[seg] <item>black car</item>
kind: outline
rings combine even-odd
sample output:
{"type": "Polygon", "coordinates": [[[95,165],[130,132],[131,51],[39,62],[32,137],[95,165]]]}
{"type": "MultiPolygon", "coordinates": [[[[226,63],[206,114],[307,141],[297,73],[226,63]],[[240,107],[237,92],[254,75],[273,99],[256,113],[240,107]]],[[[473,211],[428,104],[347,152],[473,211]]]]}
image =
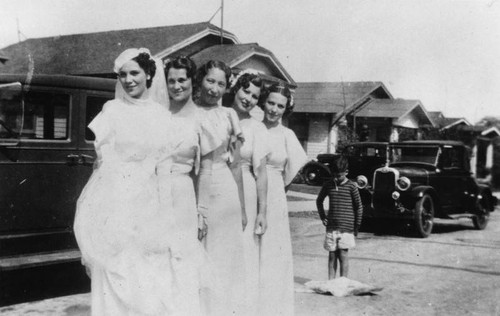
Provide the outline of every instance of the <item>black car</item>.
{"type": "Polygon", "coordinates": [[[322,185],[331,175],[331,171],[330,167],[332,163],[342,155],[347,157],[349,165],[349,171],[348,178],[354,179],[359,175],[363,175],[367,176],[368,185],[372,182],[371,176],[376,169],[386,164],[388,157],[388,142],[359,142],[350,144],[344,148],[341,154],[319,154],[316,159],[307,163],[302,169],[302,176],[305,182],[310,185],[322,185]]]}
{"type": "MultiPolygon", "coordinates": [[[[2,184],[0,190],[0,306],[22,301],[24,296],[35,288],[29,284],[77,283],[74,278],[78,273],[69,274],[57,280],[47,271],[62,271],[62,265],[72,265],[74,271],[81,271],[80,256],[72,230],[77,199],[92,172],[95,153],[93,144],[94,135],[87,125],[101,109],[104,103],[114,97],[115,80],[110,79],[56,75],[0,75],[0,172],[2,184]]],[[[50,292],[45,288],[40,290],[40,298],[50,292]]]]}
{"type": "Polygon", "coordinates": [[[364,218],[380,219],[386,221],[401,219],[408,220],[412,223],[418,236],[424,238],[431,234],[435,217],[453,219],[464,217],[471,218],[476,229],[484,229],[487,225],[490,212],[494,211],[497,200],[492,194],[491,189],[486,185],[478,183],[471,173],[469,154],[469,148],[460,142],[448,141],[409,141],[389,144],[391,162],[385,166],[377,169],[373,175],[373,185],[364,189],[369,191],[371,195],[371,206],[364,210],[364,218]]]}

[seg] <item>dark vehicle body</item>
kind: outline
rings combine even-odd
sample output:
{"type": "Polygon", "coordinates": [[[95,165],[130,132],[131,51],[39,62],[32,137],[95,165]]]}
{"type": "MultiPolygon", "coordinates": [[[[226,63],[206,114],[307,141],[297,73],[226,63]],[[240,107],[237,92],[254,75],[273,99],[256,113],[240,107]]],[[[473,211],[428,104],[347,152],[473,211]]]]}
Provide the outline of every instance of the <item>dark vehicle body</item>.
{"type": "MultiPolygon", "coordinates": [[[[114,97],[115,80],[109,79],[56,75],[0,75],[0,173],[2,183],[0,189],[0,274],[41,266],[54,265],[63,262],[81,261],[72,230],[77,200],[92,171],[95,154],[93,144],[94,134],[86,127],[102,108],[103,104],[114,97]]],[[[11,298],[6,297],[8,282],[1,282],[0,291],[4,302],[11,298]]]]}
{"type": "Polygon", "coordinates": [[[360,142],[350,144],[344,148],[341,154],[319,154],[315,160],[307,163],[302,169],[302,174],[305,182],[310,185],[322,185],[327,179],[331,177],[331,170],[330,166],[342,155],[347,157],[349,164],[349,169],[348,178],[354,179],[359,175],[366,175],[370,185],[372,181],[371,176],[376,169],[386,164],[388,151],[388,142],[360,142]]]}
{"type": "Polygon", "coordinates": [[[493,211],[497,201],[489,187],[478,183],[471,173],[470,166],[469,150],[462,142],[446,141],[409,141],[388,144],[392,162],[374,171],[372,186],[364,189],[371,197],[371,207],[365,208],[364,218],[381,219],[386,221],[395,220],[406,220],[411,221],[418,237],[426,237],[430,235],[435,217],[442,218],[457,218],[464,217],[471,218],[475,227],[479,229],[484,229],[488,223],[489,213],[493,211]]]}

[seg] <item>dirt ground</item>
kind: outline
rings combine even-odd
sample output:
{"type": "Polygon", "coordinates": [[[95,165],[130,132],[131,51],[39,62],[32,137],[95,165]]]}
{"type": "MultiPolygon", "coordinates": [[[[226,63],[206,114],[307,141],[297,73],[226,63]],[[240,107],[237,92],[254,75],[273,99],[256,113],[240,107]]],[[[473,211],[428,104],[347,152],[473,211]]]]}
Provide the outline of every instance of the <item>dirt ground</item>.
{"type": "MultiPolygon", "coordinates": [[[[339,297],[303,292],[305,282],[312,280],[325,280],[327,276],[327,252],[322,248],[324,228],[314,212],[306,211],[315,209],[314,191],[299,191],[289,195],[290,221],[294,255],[294,269],[296,294],[295,299],[295,311],[297,316],[322,315],[367,315],[409,315],[413,316],[446,315],[500,315],[500,207],[492,214],[487,228],[483,231],[475,231],[470,220],[451,221],[437,220],[432,235],[425,239],[408,237],[408,232],[404,228],[396,227],[379,232],[363,231],[358,236],[356,248],[350,250],[350,279],[384,288],[375,295],[339,297]]],[[[0,315],[78,316],[90,316],[90,295],[87,293],[62,297],[0,308],[0,315]]]]}
{"type": "MultiPolygon", "coordinates": [[[[357,247],[350,251],[350,271],[349,278],[365,283],[382,287],[383,290],[374,295],[339,297],[307,293],[296,293],[296,315],[485,315],[500,315],[500,211],[497,206],[497,211],[492,214],[487,228],[483,231],[475,231],[470,220],[438,220],[431,236],[425,239],[408,237],[404,228],[398,227],[388,230],[384,233],[362,232],[358,235],[357,247]]],[[[310,280],[324,280],[327,276],[327,253],[322,247],[324,228],[314,213],[292,213],[291,221],[294,255],[296,289],[300,290],[301,284],[310,280]]]]}

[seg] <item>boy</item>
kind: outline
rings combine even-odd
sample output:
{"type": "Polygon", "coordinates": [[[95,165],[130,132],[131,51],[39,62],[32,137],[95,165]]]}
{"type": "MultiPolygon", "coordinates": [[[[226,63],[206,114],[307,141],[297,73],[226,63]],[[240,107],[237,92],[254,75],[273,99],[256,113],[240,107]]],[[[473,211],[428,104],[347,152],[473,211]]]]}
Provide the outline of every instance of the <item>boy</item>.
{"type": "Polygon", "coordinates": [[[316,201],[318,213],[323,223],[326,227],[326,234],[324,247],[329,253],[328,271],[329,279],[335,278],[338,262],[340,265],[340,276],[348,277],[348,249],[355,247],[355,237],[361,224],[362,215],[363,209],[358,189],[355,183],[346,178],[348,171],[348,163],[346,158],[342,156],[331,165],[332,171],[332,179],[328,180],[323,186],[319,194],[316,201]],[[323,201],[328,195],[329,199],[329,208],[327,216],[323,207],[323,201]]]}

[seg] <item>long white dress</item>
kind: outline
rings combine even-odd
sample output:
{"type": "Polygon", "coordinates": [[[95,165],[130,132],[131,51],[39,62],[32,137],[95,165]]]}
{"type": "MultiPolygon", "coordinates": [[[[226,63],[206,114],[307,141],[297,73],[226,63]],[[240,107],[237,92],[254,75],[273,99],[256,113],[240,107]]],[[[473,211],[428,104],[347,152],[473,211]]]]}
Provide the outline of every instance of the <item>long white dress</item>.
{"type": "Polygon", "coordinates": [[[281,125],[268,129],[268,145],[271,150],[267,160],[268,190],[267,218],[268,228],[261,241],[260,266],[260,315],[264,316],[279,315],[289,316],[294,314],[294,287],[292,255],[292,250],[285,186],[291,183],[294,177],[307,160],[305,153],[294,133],[289,129],[281,125]]]}
{"type": "Polygon", "coordinates": [[[177,292],[172,270],[172,253],[170,232],[175,225],[169,212],[171,206],[160,208],[156,170],[159,161],[163,161],[164,167],[169,164],[169,155],[175,145],[170,132],[170,113],[161,105],[150,100],[136,100],[127,98],[109,101],[89,126],[96,135],[95,147],[100,163],[82,192],[78,201],[74,227],[75,235],[82,254],[82,260],[91,270],[91,305],[92,315],[175,315],[174,298],[177,292]]]}
{"type": "Polygon", "coordinates": [[[176,250],[173,266],[176,283],[179,289],[179,293],[177,297],[176,308],[180,315],[204,315],[204,301],[200,299],[200,292],[211,286],[210,284],[203,284],[203,280],[209,279],[210,267],[206,257],[205,251],[198,239],[198,215],[193,176],[198,170],[200,157],[209,153],[219,146],[222,141],[215,137],[215,133],[208,122],[201,117],[199,108],[193,102],[185,104],[181,111],[172,116],[173,126],[178,139],[183,141],[173,150],[172,167],[168,161],[165,165],[161,162],[158,168],[161,202],[167,206],[163,207],[168,210],[171,197],[173,205],[172,215],[177,226],[173,228],[172,241],[176,250]]]}
{"type": "Polygon", "coordinates": [[[211,166],[207,167],[202,166],[199,173],[198,186],[198,196],[199,209],[207,216],[208,228],[207,235],[204,241],[206,251],[213,265],[214,287],[215,291],[222,294],[219,300],[213,300],[209,302],[208,311],[209,315],[242,315],[246,310],[245,277],[245,268],[241,208],[237,185],[228,165],[228,161],[231,155],[228,149],[231,137],[235,133],[227,111],[234,111],[233,109],[216,106],[207,108],[201,107],[203,114],[214,126],[219,136],[223,140],[222,144],[210,154],[211,166]]]}
{"type": "Polygon", "coordinates": [[[258,207],[258,201],[255,171],[259,168],[262,161],[269,153],[269,149],[267,145],[268,132],[264,124],[253,118],[246,118],[240,121],[241,128],[246,140],[241,147],[237,158],[231,166],[231,169],[238,185],[240,198],[242,205],[245,209],[248,221],[245,231],[243,232],[244,238],[245,265],[246,281],[246,295],[249,315],[255,315],[257,310],[259,294],[260,249],[260,235],[255,235],[255,222],[257,217],[258,207]]]}

